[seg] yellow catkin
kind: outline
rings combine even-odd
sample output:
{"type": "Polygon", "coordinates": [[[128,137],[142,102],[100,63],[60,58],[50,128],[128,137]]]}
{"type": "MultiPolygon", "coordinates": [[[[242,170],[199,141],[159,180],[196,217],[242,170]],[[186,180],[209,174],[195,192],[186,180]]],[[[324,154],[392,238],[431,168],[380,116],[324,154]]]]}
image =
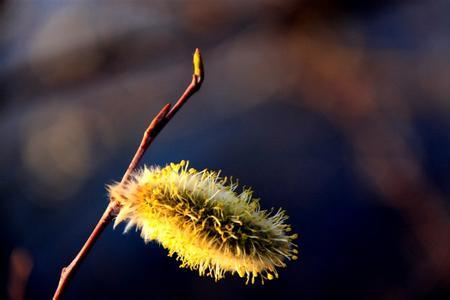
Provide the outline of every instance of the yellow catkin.
{"type": "Polygon", "coordinates": [[[126,184],[114,184],[108,187],[111,201],[118,201],[122,207],[115,220],[115,226],[123,221],[127,222],[125,232],[134,226],[141,231],[141,235],[146,242],[155,240],[169,251],[169,256],[175,255],[182,264],[179,266],[197,270],[200,275],[210,276],[217,280],[221,279],[229,272],[246,278],[246,282],[254,283],[259,275],[263,283],[265,279],[271,280],[278,277],[277,268],[286,266],[285,261],[297,259],[297,247],[293,242],[297,235],[288,233],[292,230],[285,222],[288,218],[280,208],[277,212],[260,210],[259,201],[253,197],[252,189],[245,189],[240,193],[236,193],[237,185],[231,179],[220,177],[218,172],[206,170],[200,171],[188,167],[189,163],[182,161],[177,164],[172,163],[163,168],[157,167],[144,168],[134,173],[126,184]]]}

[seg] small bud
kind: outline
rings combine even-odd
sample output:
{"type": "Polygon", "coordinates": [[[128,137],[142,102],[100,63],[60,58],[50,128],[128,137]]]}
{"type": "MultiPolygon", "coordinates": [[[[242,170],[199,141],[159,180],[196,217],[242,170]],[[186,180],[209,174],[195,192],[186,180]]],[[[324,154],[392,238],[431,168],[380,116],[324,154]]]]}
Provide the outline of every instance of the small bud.
{"type": "Polygon", "coordinates": [[[196,48],[193,58],[194,71],[194,75],[199,77],[202,78],[203,78],[203,63],[199,48],[196,48]]]}

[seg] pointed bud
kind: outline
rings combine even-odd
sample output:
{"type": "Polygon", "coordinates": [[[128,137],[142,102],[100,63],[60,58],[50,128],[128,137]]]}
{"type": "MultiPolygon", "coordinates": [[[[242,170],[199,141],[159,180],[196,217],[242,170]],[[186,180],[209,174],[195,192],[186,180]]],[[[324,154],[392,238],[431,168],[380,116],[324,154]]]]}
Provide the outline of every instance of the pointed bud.
{"type": "Polygon", "coordinates": [[[196,76],[203,78],[204,72],[203,67],[203,63],[199,48],[196,48],[193,58],[194,74],[196,76]]]}

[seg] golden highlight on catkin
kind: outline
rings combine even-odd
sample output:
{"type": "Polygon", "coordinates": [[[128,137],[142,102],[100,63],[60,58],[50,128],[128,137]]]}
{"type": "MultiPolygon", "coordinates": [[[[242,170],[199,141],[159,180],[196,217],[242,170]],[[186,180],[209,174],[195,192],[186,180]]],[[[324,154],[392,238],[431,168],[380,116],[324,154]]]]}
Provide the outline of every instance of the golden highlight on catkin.
{"type": "Polygon", "coordinates": [[[122,207],[115,220],[115,226],[123,221],[127,222],[125,232],[134,227],[141,230],[141,235],[146,242],[154,240],[158,242],[169,251],[169,256],[175,254],[182,267],[198,270],[199,274],[213,277],[217,280],[222,279],[228,271],[247,278],[246,282],[254,283],[256,277],[260,276],[262,282],[278,277],[277,267],[285,267],[287,261],[297,259],[297,246],[292,242],[298,235],[290,233],[291,227],[285,223],[288,217],[282,209],[275,212],[260,209],[259,201],[253,197],[252,189],[244,189],[241,193],[237,193],[237,184],[227,177],[220,177],[219,172],[206,170],[200,171],[190,168],[188,162],[182,161],[177,164],[172,163],[163,168],[157,167],[144,168],[134,173],[129,181],[124,184],[115,184],[108,187],[111,201],[118,201],[122,207]]]}

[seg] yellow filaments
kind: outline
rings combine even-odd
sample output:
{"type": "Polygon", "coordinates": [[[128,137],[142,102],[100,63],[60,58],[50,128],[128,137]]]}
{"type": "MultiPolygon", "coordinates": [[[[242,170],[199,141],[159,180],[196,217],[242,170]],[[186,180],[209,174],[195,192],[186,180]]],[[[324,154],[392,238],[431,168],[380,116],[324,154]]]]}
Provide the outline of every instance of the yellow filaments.
{"type": "Polygon", "coordinates": [[[297,247],[292,241],[297,238],[297,234],[290,234],[291,227],[284,223],[288,218],[281,209],[274,213],[260,209],[258,200],[254,198],[250,189],[244,189],[240,194],[236,193],[237,185],[230,179],[220,177],[218,172],[206,170],[200,171],[188,167],[189,163],[182,161],[176,165],[172,163],[163,168],[157,167],[146,168],[136,172],[126,184],[116,184],[109,186],[110,200],[120,202],[121,208],[115,220],[115,226],[123,221],[128,221],[125,231],[135,226],[141,230],[141,235],[146,242],[154,240],[158,242],[169,251],[169,256],[175,254],[181,263],[180,267],[186,267],[198,271],[200,275],[210,276],[218,280],[224,277],[227,272],[236,273],[253,283],[258,274],[264,284],[264,279],[271,280],[278,277],[276,267],[285,267],[285,261],[297,259],[297,247]]]}

